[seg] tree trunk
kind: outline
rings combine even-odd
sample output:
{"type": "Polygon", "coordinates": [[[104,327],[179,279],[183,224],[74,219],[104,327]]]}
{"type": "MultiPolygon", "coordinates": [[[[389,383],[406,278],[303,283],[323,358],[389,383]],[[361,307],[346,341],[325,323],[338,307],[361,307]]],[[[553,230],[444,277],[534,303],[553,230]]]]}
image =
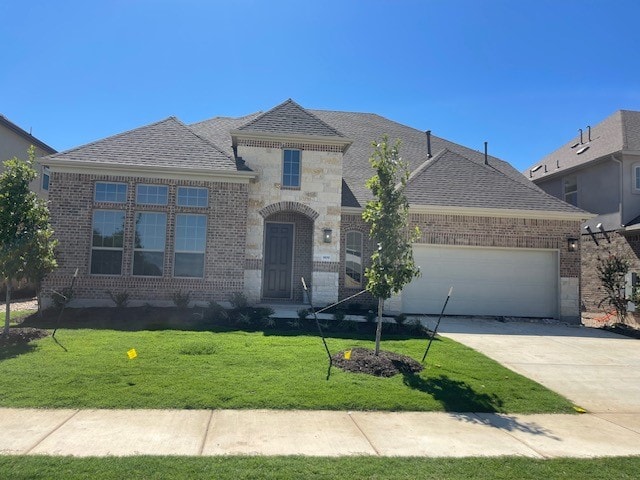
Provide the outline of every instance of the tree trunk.
{"type": "Polygon", "coordinates": [[[7,278],[6,281],[6,295],[5,318],[5,324],[3,332],[4,336],[8,336],[9,332],[10,316],[10,312],[11,290],[11,279],[7,278]]]}
{"type": "Polygon", "coordinates": [[[380,349],[380,345],[382,326],[382,322],[383,310],[384,300],[380,297],[378,300],[378,316],[376,332],[375,343],[375,355],[378,356],[380,349]]]}

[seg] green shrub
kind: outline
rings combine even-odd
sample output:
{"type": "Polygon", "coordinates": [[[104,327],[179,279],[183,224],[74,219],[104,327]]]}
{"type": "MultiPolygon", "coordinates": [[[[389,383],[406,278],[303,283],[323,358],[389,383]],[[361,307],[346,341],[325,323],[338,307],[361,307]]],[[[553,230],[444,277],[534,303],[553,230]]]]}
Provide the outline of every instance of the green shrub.
{"type": "Polygon", "coordinates": [[[365,318],[367,322],[371,323],[375,322],[376,318],[377,318],[377,314],[376,312],[372,310],[368,310],[365,315],[365,318]]]}
{"type": "Polygon", "coordinates": [[[302,308],[297,310],[298,319],[301,321],[302,321],[306,320],[309,315],[312,312],[307,308],[302,308]]]}
{"type": "Polygon", "coordinates": [[[234,309],[241,310],[245,309],[249,307],[249,302],[245,294],[241,292],[235,292],[230,295],[229,301],[234,309]]]}
{"type": "Polygon", "coordinates": [[[56,308],[61,308],[66,305],[72,300],[74,295],[73,290],[69,287],[65,287],[58,291],[52,291],[51,298],[56,308]]]}
{"type": "Polygon", "coordinates": [[[398,325],[402,325],[407,319],[407,318],[406,314],[402,313],[399,314],[395,316],[395,320],[398,325]]]}
{"type": "Polygon", "coordinates": [[[188,292],[184,294],[183,294],[181,290],[177,292],[172,296],[172,299],[177,308],[183,310],[188,308],[190,301],[190,293],[188,292]]]}
{"type": "Polygon", "coordinates": [[[335,321],[340,322],[344,321],[345,317],[345,311],[341,308],[336,308],[334,312],[333,313],[333,317],[335,321]]]}
{"type": "Polygon", "coordinates": [[[130,294],[126,291],[116,293],[110,292],[112,291],[107,291],[108,295],[115,304],[117,308],[123,308],[127,307],[130,298],[130,294]]]}

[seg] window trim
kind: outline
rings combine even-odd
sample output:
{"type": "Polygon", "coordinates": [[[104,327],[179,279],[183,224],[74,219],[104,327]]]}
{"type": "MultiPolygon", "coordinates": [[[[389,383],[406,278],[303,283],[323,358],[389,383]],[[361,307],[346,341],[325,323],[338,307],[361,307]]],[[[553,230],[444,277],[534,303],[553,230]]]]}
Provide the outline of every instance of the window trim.
{"type": "Polygon", "coordinates": [[[94,184],[94,194],[93,198],[95,203],[102,203],[123,204],[127,204],[128,184],[124,182],[100,181],[96,181],[94,184]],[[97,197],[98,188],[97,188],[99,184],[108,185],[122,185],[125,187],[124,194],[124,200],[120,201],[121,200],[99,200],[95,197],[97,197]]]}
{"type": "Polygon", "coordinates": [[[206,214],[190,213],[175,213],[175,225],[173,249],[173,255],[172,270],[173,278],[196,279],[205,279],[206,259],[206,246],[208,223],[208,217],[206,214]],[[178,224],[178,217],[180,216],[188,217],[189,216],[204,218],[204,248],[202,251],[180,250],[177,248],[178,224]],[[180,253],[183,254],[201,254],[203,257],[202,272],[202,276],[181,276],[175,274],[176,266],[176,255],[180,253]]]}
{"type": "Polygon", "coordinates": [[[281,185],[282,189],[287,190],[300,190],[302,182],[302,150],[298,149],[288,148],[283,148],[282,152],[282,160],[281,167],[282,165],[281,185]],[[286,153],[287,151],[294,152],[298,152],[298,170],[299,170],[297,175],[298,185],[287,185],[285,182],[285,169],[286,153]]]}
{"type": "Polygon", "coordinates": [[[145,211],[143,210],[134,212],[133,242],[131,256],[131,276],[138,278],[164,278],[166,271],[165,267],[167,247],[168,212],[164,211],[145,211]],[[139,214],[163,215],[165,220],[164,231],[164,242],[163,249],[159,250],[144,248],[136,248],[135,243],[137,224],[137,219],[139,214]],[[135,254],[138,252],[147,252],[156,253],[163,252],[162,271],[160,275],[135,274],[135,254]]]}
{"type": "Polygon", "coordinates": [[[150,184],[140,183],[136,185],[135,198],[135,205],[154,206],[168,206],[169,202],[169,189],[168,185],[160,184],[150,184]],[[166,188],[166,195],[164,203],[157,203],[143,202],[139,201],[139,187],[145,187],[166,188]]]}
{"type": "Polygon", "coordinates": [[[94,276],[123,276],[124,253],[126,220],[126,213],[124,210],[104,209],[94,209],[92,213],[91,233],[90,250],[88,270],[89,270],[89,275],[94,276]],[[122,225],[122,247],[95,247],[93,244],[93,231],[95,223],[95,216],[96,212],[114,212],[123,214],[122,225]],[[113,251],[122,251],[120,266],[120,273],[96,273],[92,272],[92,267],[94,250],[113,251]]]}
{"type": "Polygon", "coordinates": [[[364,236],[362,232],[358,230],[350,230],[345,233],[345,249],[344,276],[345,280],[344,282],[345,288],[361,288],[363,284],[363,276],[364,272],[363,263],[364,251],[363,253],[364,243],[364,236]],[[350,276],[347,272],[347,268],[348,262],[347,258],[349,246],[349,238],[350,234],[357,234],[359,237],[359,252],[360,281],[358,282],[350,276]],[[348,278],[351,283],[353,284],[349,285],[347,283],[348,278]]]}
{"type": "Polygon", "coordinates": [[[182,185],[184,186],[177,186],[176,193],[176,206],[184,208],[195,208],[197,209],[208,208],[209,204],[209,187],[197,187],[182,185]],[[206,193],[205,199],[206,201],[205,205],[186,205],[180,203],[180,190],[183,189],[204,190],[206,193]]]}

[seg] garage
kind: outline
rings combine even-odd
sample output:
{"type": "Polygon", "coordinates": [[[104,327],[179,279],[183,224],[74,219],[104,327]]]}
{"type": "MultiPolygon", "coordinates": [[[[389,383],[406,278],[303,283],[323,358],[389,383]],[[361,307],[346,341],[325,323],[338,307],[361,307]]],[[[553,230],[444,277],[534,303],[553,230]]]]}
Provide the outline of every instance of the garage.
{"type": "Polygon", "coordinates": [[[558,317],[558,280],[559,276],[558,255],[557,250],[462,247],[414,244],[414,258],[422,273],[421,277],[413,280],[402,292],[402,304],[404,313],[427,314],[439,314],[451,285],[455,288],[447,306],[446,315],[476,315],[534,317],[558,317]]]}

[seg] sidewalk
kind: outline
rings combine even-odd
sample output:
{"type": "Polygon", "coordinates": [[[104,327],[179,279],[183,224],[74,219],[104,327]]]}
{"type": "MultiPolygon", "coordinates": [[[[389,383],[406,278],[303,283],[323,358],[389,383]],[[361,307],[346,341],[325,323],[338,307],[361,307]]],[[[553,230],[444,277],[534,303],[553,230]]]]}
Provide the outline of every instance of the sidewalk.
{"type": "Polygon", "coordinates": [[[455,457],[516,455],[536,458],[640,455],[640,418],[637,414],[516,415],[404,412],[276,411],[266,410],[75,410],[0,409],[0,454],[24,454],[90,456],[169,455],[200,456],[225,455],[294,455],[327,456],[362,455],[383,456],[455,457]]]}

